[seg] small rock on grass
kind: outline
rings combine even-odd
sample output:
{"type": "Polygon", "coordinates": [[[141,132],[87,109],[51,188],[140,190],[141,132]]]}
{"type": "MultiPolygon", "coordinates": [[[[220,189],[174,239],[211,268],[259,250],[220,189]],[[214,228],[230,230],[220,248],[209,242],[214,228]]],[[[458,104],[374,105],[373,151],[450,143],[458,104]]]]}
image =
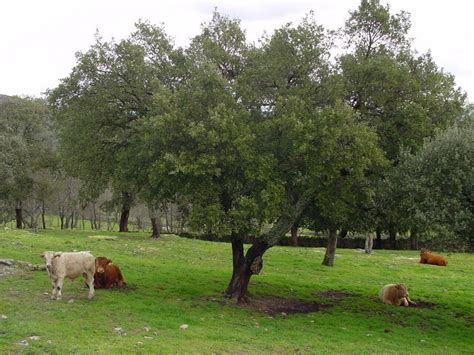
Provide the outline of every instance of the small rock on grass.
{"type": "Polygon", "coordinates": [[[38,336],[30,336],[29,339],[35,341],[40,340],[40,337],[38,336]]]}
{"type": "Polygon", "coordinates": [[[22,340],[17,343],[20,345],[25,346],[29,346],[29,344],[27,340],[22,340]]]}
{"type": "Polygon", "coordinates": [[[127,334],[124,330],[124,329],[120,327],[116,327],[115,329],[114,327],[114,332],[118,335],[122,336],[126,336],[127,334]]]}
{"type": "Polygon", "coordinates": [[[0,318],[3,319],[7,319],[9,318],[5,315],[1,315],[0,318]]]}
{"type": "Polygon", "coordinates": [[[184,324],[180,326],[180,330],[188,330],[189,326],[186,324],[184,324]]]}

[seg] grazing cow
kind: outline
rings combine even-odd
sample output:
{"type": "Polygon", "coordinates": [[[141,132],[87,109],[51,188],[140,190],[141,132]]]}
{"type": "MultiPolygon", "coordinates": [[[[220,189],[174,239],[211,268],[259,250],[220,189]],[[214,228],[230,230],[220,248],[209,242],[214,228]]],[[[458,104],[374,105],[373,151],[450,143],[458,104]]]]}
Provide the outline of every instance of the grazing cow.
{"type": "Polygon", "coordinates": [[[420,263],[425,264],[437,265],[442,266],[447,266],[448,263],[445,257],[438,255],[432,254],[429,250],[422,248],[420,251],[420,263]]]}
{"type": "Polygon", "coordinates": [[[95,268],[94,257],[89,251],[73,252],[60,252],[46,251],[41,256],[46,260],[46,268],[52,283],[52,292],[51,299],[61,300],[64,278],[66,277],[72,280],[82,275],[89,288],[88,298],[92,299],[94,295],[94,276],[95,268]]]}
{"type": "Polygon", "coordinates": [[[409,306],[409,304],[417,305],[416,303],[410,300],[406,284],[388,284],[383,287],[379,293],[379,297],[383,303],[390,304],[398,306],[409,306]]]}
{"type": "Polygon", "coordinates": [[[95,263],[96,271],[94,277],[94,284],[96,288],[107,288],[107,289],[111,288],[115,285],[118,285],[120,287],[124,286],[125,284],[122,274],[118,266],[114,265],[111,260],[106,257],[101,256],[95,259],[95,263]]]}

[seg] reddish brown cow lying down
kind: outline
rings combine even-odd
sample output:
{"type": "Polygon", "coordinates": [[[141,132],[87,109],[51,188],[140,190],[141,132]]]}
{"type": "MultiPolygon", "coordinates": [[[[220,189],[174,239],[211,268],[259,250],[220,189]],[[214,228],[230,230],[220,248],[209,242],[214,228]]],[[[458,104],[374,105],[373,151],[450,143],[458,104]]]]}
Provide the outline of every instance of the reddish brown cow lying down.
{"type": "Polygon", "coordinates": [[[420,263],[425,264],[429,264],[443,266],[447,266],[447,261],[445,257],[438,255],[432,254],[431,252],[426,249],[422,248],[420,251],[420,263]]]}
{"type": "Polygon", "coordinates": [[[124,286],[125,284],[122,274],[118,266],[114,265],[111,260],[105,257],[101,256],[96,258],[95,261],[94,287],[98,289],[103,288],[111,288],[115,285],[118,285],[120,287],[124,286]]]}

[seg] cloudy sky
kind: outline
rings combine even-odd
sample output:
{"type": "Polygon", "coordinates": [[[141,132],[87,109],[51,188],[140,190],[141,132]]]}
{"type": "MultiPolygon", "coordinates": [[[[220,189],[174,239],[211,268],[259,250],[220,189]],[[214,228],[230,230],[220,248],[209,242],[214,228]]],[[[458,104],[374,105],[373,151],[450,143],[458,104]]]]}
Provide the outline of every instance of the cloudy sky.
{"type": "MultiPolygon", "coordinates": [[[[240,19],[250,41],[256,41],[264,31],[270,32],[288,22],[298,23],[303,16],[311,10],[315,12],[316,20],[327,28],[335,29],[343,25],[349,11],[357,8],[361,0],[215,0],[178,0],[164,1],[154,0],[16,0],[2,2],[0,6],[0,94],[40,96],[46,89],[55,87],[60,79],[68,75],[75,62],[75,52],[87,50],[94,43],[94,33],[98,29],[105,40],[125,38],[132,31],[134,23],[139,19],[146,20],[156,24],[164,23],[167,33],[173,37],[177,45],[185,46],[191,38],[200,32],[200,24],[210,20],[213,8],[217,7],[220,12],[240,19]]],[[[468,93],[470,102],[474,101],[474,2],[467,0],[390,0],[389,3],[393,12],[404,10],[411,13],[412,28],[409,34],[414,40],[414,47],[420,52],[431,51],[436,63],[446,71],[455,75],[457,84],[468,93]]],[[[388,1],[380,0],[384,5],[388,1]]]]}

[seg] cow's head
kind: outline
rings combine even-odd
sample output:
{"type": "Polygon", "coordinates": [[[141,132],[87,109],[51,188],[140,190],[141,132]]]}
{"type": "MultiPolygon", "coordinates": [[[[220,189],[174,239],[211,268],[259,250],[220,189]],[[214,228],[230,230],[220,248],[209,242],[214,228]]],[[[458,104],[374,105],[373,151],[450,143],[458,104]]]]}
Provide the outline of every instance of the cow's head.
{"type": "Polygon", "coordinates": [[[404,298],[409,296],[407,288],[408,287],[404,284],[397,284],[396,286],[398,298],[404,298]]]}
{"type": "Polygon", "coordinates": [[[430,252],[429,250],[425,248],[421,248],[420,251],[420,256],[421,256],[427,253],[431,253],[430,252]]]}
{"type": "Polygon", "coordinates": [[[95,260],[95,266],[96,272],[100,273],[104,273],[105,271],[105,266],[113,262],[109,259],[105,257],[97,257],[95,260]]]}
{"type": "Polygon", "coordinates": [[[41,254],[41,257],[45,259],[46,263],[46,267],[48,271],[51,271],[52,267],[52,263],[54,259],[61,256],[61,252],[46,251],[41,254]]]}

